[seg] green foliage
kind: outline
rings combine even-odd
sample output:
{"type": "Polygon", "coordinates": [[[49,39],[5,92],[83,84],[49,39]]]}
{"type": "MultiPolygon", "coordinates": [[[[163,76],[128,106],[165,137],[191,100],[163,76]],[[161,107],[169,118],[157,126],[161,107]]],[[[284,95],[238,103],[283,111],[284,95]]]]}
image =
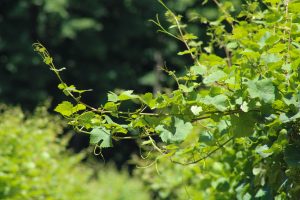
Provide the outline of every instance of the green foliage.
{"type": "Polygon", "coordinates": [[[92,144],[96,144],[100,142],[101,142],[100,147],[101,148],[105,148],[112,147],[111,140],[111,135],[107,129],[103,128],[95,128],[91,131],[90,142],[92,144]]]}
{"type": "MultiPolygon", "coordinates": [[[[157,154],[149,157],[157,166],[162,165],[164,170],[153,180],[153,170],[149,172],[149,177],[145,178],[153,190],[157,192],[160,198],[181,199],[186,195],[193,199],[297,199],[300,194],[299,184],[300,174],[298,150],[300,141],[299,130],[300,106],[299,91],[300,17],[297,11],[298,1],[246,1],[239,11],[231,1],[214,1],[222,14],[213,20],[199,15],[194,17],[208,26],[209,41],[200,41],[189,29],[182,16],[174,13],[164,2],[160,0],[161,5],[166,9],[166,17],[171,26],[165,29],[158,16],[152,22],[158,26],[159,31],[181,41],[186,48],[179,55],[189,54],[194,64],[180,75],[175,71],[170,70],[165,66],[161,69],[176,81],[177,87],[164,93],[135,95],[132,90],[122,91],[108,94],[109,103],[97,108],[86,106],[87,110],[70,114],[70,123],[79,131],[91,134],[93,142],[98,142],[97,146],[106,147],[109,140],[138,139],[143,149],[150,152],[156,150],[157,154]],[[94,116],[89,124],[78,121],[78,117],[87,112],[93,112],[94,116]],[[123,110],[130,102],[136,109],[123,110]],[[205,163],[206,168],[198,166],[205,163]],[[115,123],[121,119],[122,123],[115,123]]],[[[61,84],[65,84],[51,57],[40,43],[36,43],[33,48],[41,55],[45,62],[55,73],[61,84]]],[[[71,91],[67,93],[78,104],[87,105],[71,91]]]]}
{"type": "MultiPolygon", "coordinates": [[[[89,95],[89,102],[96,105],[105,101],[102,97],[108,90],[112,90],[117,87],[130,88],[141,91],[151,89],[158,79],[154,75],[154,67],[158,62],[154,54],[164,55],[164,57],[172,58],[169,62],[180,65],[184,63],[182,58],[172,59],[173,55],[179,48],[176,42],[153,31],[153,25],[146,21],[158,13],[163,16],[164,11],[155,0],[144,0],[134,1],[130,0],[120,1],[114,1],[106,0],[102,1],[86,0],[83,6],[81,1],[65,0],[17,0],[11,1],[3,0],[0,4],[0,42],[0,96],[1,102],[20,105],[29,109],[33,109],[41,102],[51,97],[59,102],[64,98],[59,91],[56,92],[56,81],[50,74],[46,73],[44,68],[40,68],[41,63],[32,51],[31,44],[35,41],[42,41],[55,50],[54,58],[65,67],[73,67],[65,76],[68,80],[76,79],[84,87],[88,88],[92,85],[96,92],[89,95]],[[146,87],[140,85],[140,77],[151,75],[146,87]]],[[[175,4],[173,8],[182,7],[187,3],[181,2],[179,6],[175,4]]],[[[196,4],[197,0],[193,0],[187,5],[196,4]]]]}
{"type": "Polygon", "coordinates": [[[33,115],[26,115],[18,108],[11,108],[1,105],[0,108],[0,161],[1,165],[0,172],[0,199],[7,200],[33,199],[66,200],[73,199],[77,200],[88,199],[106,199],[110,200],[123,199],[149,199],[149,195],[145,191],[140,181],[129,177],[125,171],[118,173],[113,166],[102,168],[98,168],[96,173],[92,169],[81,163],[84,154],[73,155],[66,150],[67,138],[61,136],[58,138],[58,133],[61,133],[64,126],[60,118],[52,116],[46,113],[46,108],[39,107],[33,115]],[[98,177],[93,177],[95,173],[98,177]]]}

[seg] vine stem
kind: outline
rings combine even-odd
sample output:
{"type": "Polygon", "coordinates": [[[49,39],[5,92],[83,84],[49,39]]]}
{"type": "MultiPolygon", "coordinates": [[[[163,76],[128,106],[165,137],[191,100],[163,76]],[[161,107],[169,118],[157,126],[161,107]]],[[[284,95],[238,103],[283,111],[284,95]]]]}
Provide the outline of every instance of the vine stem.
{"type": "MultiPolygon", "coordinates": [[[[38,42],[33,44],[34,50],[38,52],[43,59],[46,65],[48,65],[50,68],[55,74],[59,80],[61,84],[66,84],[64,80],[62,78],[59,72],[64,69],[66,68],[62,68],[61,70],[57,69],[53,62],[53,58],[52,58],[47,50],[41,43],[38,42]],[[48,59],[49,62],[48,63],[44,60],[48,59]]],[[[97,109],[79,100],[69,91],[67,89],[66,91],[75,101],[76,102],[82,104],[93,111],[97,111],[97,109]]]]}
{"type": "MultiPolygon", "coordinates": [[[[219,8],[228,18],[232,18],[230,14],[223,8],[221,3],[217,0],[213,0],[213,1],[219,8]]],[[[228,19],[225,20],[231,25],[232,29],[233,28],[233,24],[232,21],[231,21],[228,19]]]]}
{"type": "Polygon", "coordinates": [[[215,149],[210,152],[205,156],[193,161],[189,162],[183,162],[172,160],[170,157],[171,162],[176,163],[174,164],[186,165],[190,165],[195,164],[210,157],[216,152],[222,148],[224,148],[225,145],[234,139],[233,135],[232,137],[231,137],[223,143],[220,145],[215,149]]]}
{"type": "MultiPolygon", "coordinates": [[[[191,56],[192,60],[198,64],[196,65],[200,65],[200,63],[197,58],[194,54],[195,53],[191,52],[191,49],[189,45],[185,39],[184,38],[183,29],[182,31],[181,25],[177,18],[177,17],[166,5],[162,0],[159,0],[159,2],[166,10],[170,12],[176,23],[177,28],[180,35],[180,37],[174,37],[180,40],[182,42],[183,42],[187,49],[190,53],[189,53],[191,56]]],[[[167,30],[166,32],[170,34],[167,30]]],[[[164,28],[163,30],[165,30],[164,28]]],[[[173,35],[172,33],[171,35],[173,35]]]]}

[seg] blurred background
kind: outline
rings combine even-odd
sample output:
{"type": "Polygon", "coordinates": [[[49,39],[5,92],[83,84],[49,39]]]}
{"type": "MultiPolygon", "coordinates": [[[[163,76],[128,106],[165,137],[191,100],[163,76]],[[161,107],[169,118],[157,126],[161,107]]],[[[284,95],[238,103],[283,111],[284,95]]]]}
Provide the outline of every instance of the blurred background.
{"type": "MultiPolygon", "coordinates": [[[[165,64],[171,69],[182,70],[191,63],[188,57],[177,56],[177,52],[184,48],[179,42],[167,36],[157,32],[157,27],[148,20],[155,18],[157,13],[164,22],[164,8],[155,0],[124,0],[120,1],[104,0],[87,0],[83,2],[74,0],[0,0],[0,102],[12,105],[19,105],[24,109],[30,111],[50,99],[51,105],[49,110],[52,111],[54,106],[63,100],[69,100],[57,88],[58,81],[55,77],[42,62],[39,56],[33,51],[32,43],[39,41],[46,46],[53,56],[57,66],[67,68],[63,75],[68,84],[73,84],[82,89],[93,89],[93,92],[85,94],[84,101],[96,107],[106,101],[106,92],[118,89],[132,89],[139,93],[158,90],[162,87],[172,87],[172,81],[156,68],[165,64]]],[[[170,1],[169,6],[177,12],[185,16],[185,20],[192,20],[194,13],[199,13],[197,9],[202,9],[201,1],[191,0],[181,0],[179,1],[170,1]]],[[[71,142],[71,146],[78,151],[87,146],[88,142],[84,135],[76,134],[71,142]]],[[[117,150],[110,155],[118,164],[123,164],[132,150],[128,148],[129,154],[127,155],[127,150],[117,150]],[[118,152],[125,153],[118,156],[118,152]]],[[[205,28],[195,24],[192,28],[195,35],[205,37],[205,28]]],[[[213,6],[203,10],[212,18],[217,15],[217,11],[213,6]]],[[[134,144],[127,147],[134,147],[134,144]]]]}
{"type": "MultiPolygon", "coordinates": [[[[93,89],[93,92],[85,94],[84,101],[97,107],[106,101],[106,92],[118,89],[133,89],[137,93],[147,92],[151,91],[155,92],[165,88],[172,88],[173,82],[158,69],[165,64],[179,73],[192,63],[188,56],[177,56],[177,52],[181,51],[184,47],[178,42],[167,36],[157,32],[157,27],[149,21],[158,14],[164,24],[164,8],[155,0],[87,0],[83,1],[75,0],[0,0],[0,102],[2,106],[1,110],[2,136],[9,133],[11,135],[15,134],[11,125],[4,126],[5,117],[21,129],[16,132],[21,132],[25,130],[29,134],[28,127],[23,125],[31,117],[21,117],[26,113],[36,113],[37,108],[50,100],[48,110],[49,114],[32,114],[42,117],[52,115],[53,108],[60,102],[67,99],[57,88],[57,79],[42,62],[40,58],[32,49],[32,43],[39,41],[45,45],[54,58],[57,67],[66,67],[67,71],[63,71],[63,76],[67,83],[76,85],[79,89],[93,89]]],[[[202,6],[203,1],[193,0],[166,1],[172,10],[184,16],[184,20],[190,23],[189,30],[199,37],[205,39],[205,26],[199,23],[200,14],[212,20],[218,17],[218,11],[212,2],[202,6]]],[[[109,168],[125,169],[125,171],[113,171],[117,176],[132,179],[128,175],[127,169],[131,172],[133,168],[128,162],[132,155],[139,155],[139,150],[133,141],[122,141],[121,145],[115,144],[115,148],[103,151],[106,161],[117,167],[105,167],[100,170],[105,170],[109,168]]],[[[64,144],[70,150],[77,153],[88,147],[88,139],[84,134],[72,133],[70,141],[64,144]]],[[[15,190],[6,185],[8,178],[3,178],[3,173],[0,169],[0,194],[6,194],[15,190]]],[[[59,131],[55,131],[55,127],[49,127],[53,134],[71,132],[66,125],[57,123],[59,131]]],[[[88,171],[103,163],[102,157],[95,157],[100,163],[93,163],[92,167],[86,163],[85,168],[88,171]]],[[[37,122],[34,132],[47,125],[43,122],[37,122]]],[[[7,141],[0,146],[7,145],[12,148],[18,148],[19,142],[13,145],[7,141]]],[[[22,136],[20,140],[27,145],[32,139],[22,136]]],[[[34,161],[29,161],[29,167],[36,168],[34,161]]],[[[137,199],[147,199],[147,197],[137,197],[137,199]]],[[[1,166],[4,161],[4,157],[0,161],[1,166]]],[[[83,156],[85,161],[89,159],[83,156]]],[[[12,170],[11,176],[15,175],[12,170]]],[[[13,141],[18,142],[15,137],[13,141]]]]}

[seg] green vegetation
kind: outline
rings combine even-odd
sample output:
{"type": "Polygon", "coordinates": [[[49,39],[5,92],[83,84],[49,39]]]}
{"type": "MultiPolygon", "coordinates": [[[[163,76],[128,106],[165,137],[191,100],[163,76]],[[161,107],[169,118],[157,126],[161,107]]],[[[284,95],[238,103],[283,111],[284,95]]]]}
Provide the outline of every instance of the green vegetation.
{"type": "Polygon", "coordinates": [[[113,146],[114,141],[125,139],[136,139],[147,154],[147,158],[156,169],[149,168],[136,173],[143,174],[144,179],[156,194],[158,199],[237,199],[241,200],[254,199],[298,199],[300,195],[300,160],[299,153],[300,147],[299,120],[300,116],[299,95],[300,16],[298,11],[300,4],[298,0],[284,1],[277,0],[247,1],[239,11],[231,1],[220,1],[214,0],[221,14],[213,20],[197,12],[192,16],[202,24],[207,24],[209,41],[200,41],[194,33],[190,31],[182,16],[176,14],[163,2],[159,1],[166,10],[166,16],[171,28],[166,28],[158,18],[152,22],[157,25],[160,31],[182,42],[186,48],[177,55],[189,55],[194,63],[187,68],[184,74],[180,74],[166,66],[161,67],[177,84],[175,89],[160,93],[135,94],[132,90],[109,92],[106,103],[97,107],[89,106],[80,99],[84,91],[66,83],[61,76],[62,69],[56,68],[51,57],[43,45],[39,43],[34,44],[34,48],[60,80],[59,89],[73,99],[73,103],[65,101],[58,105],[55,110],[65,116],[76,130],[90,135],[90,141],[99,150],[113,146]]]}
{"type": "Polygon", "coordinates": [[[113,200],[122,199],[126,200],[137,199],[150,199],[146,191],[141,182],[129,177],[125,171],[121,172],[117,172],[113,166],[95,167],[96,171],[81,162],[83,154],[74,155],[66,150],[67,137],[60,135],[64,126],[60,118],[47,114],[45,107],[38,107],[33,115],[27,115],[22,112],[20,108],[12,108],[1,105],[0,112],[0,199],[7,200],[30,200],[34,199],[49,200],[68,200],[72,199],[77,200],[99,200],[104,199],[113,200]]]}
{"type": "MultiPolygon", "coordinates": [[[[41,62],[32,51],[31,44],[36,41],[43,41],[50,48],[55,49],[54,57],[63,66],[73,68],[65,77],[70,80],[76,79],[84,87],[92,87],[97,93],[90,94],[89,102],[93,104],[105,101],[102,97],[108,89],[111,90],[119,86],[141,90],[145,90],[145,86],[138,85],[140,78],[148,88],[152,87],[156,79],[153,75],[153,69],[157,62],[153,55],[172,56],[178,48],[176,43],[170,39],[158,35],[149,21],[157,13],[163,14],[163,10],[155,0],[143,0],[135,1],[129,0],[119,1],[103,0],[105,1],[85,0],[84,7],[81,0],[16,0],[12,1],[2,0],[0,4],[0,42],[0,101],[12,104],[20,104],[24,107],[32,109],[37,105],[51,97],[57,101],[61,101],[62,97],[56,90],[56,80],[42,68],[40,68],[41,62]],[[142,79],[147,73],[149,78],[142,79]],[[35,77],[32,81],[27,77],[35,77]]],[[[196,0],[189,0],[189,3],[173,3],[173,7],[182,10],[194,4],[196,0]]],[[[184,62],[180,59],[172,59],[172,63],[184,62]]]]}

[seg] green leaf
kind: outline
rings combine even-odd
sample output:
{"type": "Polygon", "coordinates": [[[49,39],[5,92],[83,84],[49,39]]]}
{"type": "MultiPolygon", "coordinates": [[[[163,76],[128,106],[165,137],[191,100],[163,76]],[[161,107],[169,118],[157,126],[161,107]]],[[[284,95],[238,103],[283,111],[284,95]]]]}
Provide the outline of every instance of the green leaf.
{"type": "Polygon", "coordinates": [[[123,91],[118,97],[119,100],[122,101],[133,99],[136,99],[140,97],[137,95],[132,94],[133,92],[133,90],[126,90],[128,91],[123,91]]]}
{"type": "Polygon", "coordinates": [[[242,111],[247,112],[248,112],[249,109],[248,104],[248,103],[244,101],[240,107],[242,111]]]}
{"type": "Polygon", "coordinates": [[[188,33],[188,34],[183,35],[183,39],[186,40],[193,40],[198,38],[198,37],[192,34],[188,33]]]}
{"type": "Polygon", "coordinates": [[[207,71],[207,70],[206,66],[202,65],[197,65],[193,66],[190,68],[191,72],[197,75],[204,75],[207,71]]]}
{"type": "Polygon", "coordinates": [[[162,140],[162,141],[167,143],[168,142],[172,142],[173,140],[173,136],[172,132],[171,132],[164,127],[164,125],[159,125],[155,128],[155,132],[156,130],[159,134],[160,132],[160,137],[162,140]]]}
{"type": "Polygon", "coordinates": [[[202,107],[200,106],[192,106],[191,109],[192,113],[197,116],[199,115],[199,113],[203,111],[202,107]]]}
{"type": "Polygon", "coordinates": [[[265,64],[274,63],[278,62],[278,61],[282,60],[282,57],[277,54],[271,53],[265,53],[267,54],[262,54],[261,59],[265,64]]]}
{"type": "Polygon", "coordinates": [[[186,124],[182,119],[175,117],[175,125],[176,131],[174,136],[176,141],[183,141],[186,137],[191,131],[193,128],[192,124],[190,122],[186,122],[186,124]]]}
{"type": "Polygon", "coordinates": [[[112,92],[109,92],[107,96],[108,96],[108,101],[113,102],[117,102],[118,100],[118,95],[112,92]]]}
{"type": "Polygon", "coordinates": [[[74,113],[79,111],[87,109],[86,108],[86,106],[82,104],[80,104],[80,103],[75,106],[73,106],[73,104],[67,101],[63,101],[62,103],[58,105],[55,109],[55,111],[63,115],[63,116],[67,116],[67,117],[72,115],[74,113]]]}
{"type": "Polygon", "coordinates": [[[64,83],[60,83],[58,86],[58,88],[61,90],[65,90],[63,89],[67,88],[67,85],[64,83]]]}
{"type": "Polygon", "coordinates": [[[261,198],[266,197],[268,193],[266,193],[268,192],[260,188],[257,192],[255,196],[255,198],[261,198]]]}
{"type": "Polygon", "coordinates": [[[78,104],[77,105],[73,107],[72,112],[73,113],[83,110],[87,109],[86,108],[86,106],[80,103],[78,104]]]}
{"type": "Polygon", "coordinates": [[[67,116],[67,117],[72,115],[73,113],[73,104],[67,101],[64,101],[58,105],[55,109],[55,111],[63,115],[63,116],[67,116]]]}
{"type": "Polygon", "coordinates": [[[209,75],[203,79],[203,83],[206,84],[210,84],[220,80],[220,79],[225,78],[227,74],[220,70],[218,70],[214,72],[209,75]]]}
{"type": "Polygon", "coordinates": [[[112,102],[108,102],[104,105],[104,109],[108,111],[116,112],[118,109],[118,105],[112,102]]]}
{"type": "Polygon", "coordinates": [[[91,125],[91,120],[95,117],[95,113],[94,113],[90,111],[89,112],[85,112],[83,113],[79,116],[78,117],[77,119],[80,125],[81,125],[88,129],[91,128],[92,124],[91,125]]]}
{"type": "Polygon", "coordinates": [[[213,105],[214,106],[220,111],[225,111],[227,109],[228,105],[228,100],[227,96],[226,96],[222,94],[219,95],[211,97],[213,96],[207,96],[203,99],[199,101],[201,101],[205,104],[209,105],[213,105]]]}
{"type": "Polygon", "coordinates": [[[191,48],[190,50],[186,50],[181,52],[178,52],[178,55],[183,55],[190,54],[196,51],[196,48],[191,48]]]}
{"type": "Polygon", "coordinates": [[[182,119],[175,117],[172,119],[172,123],[171,127],[167,128],[164,128],[166,127],[162,125],[158,125],[155,129],[156,131],[160,133],[160,136],[163,142],[171,143],[174,142],[180,142],[184,140],[191,131],[193,128],[192,124],[190,122],[186,122],[186,124],[182,119]]]}
{"type": "Polygon", "coordinates": [[[247,89],[251,98],[258,98],[266,103],[272,103],[275,99],[275,88],[273,84],[271,79],[264,79],[262,80],[250,80],[246,83],[248,87],[247,89]]]}
{"type": "Polygon", "coordinates": [[[192,87],[194,86],[190,87],[185,86],[187,85],[179,84],[179,89],[186,93],[192,92],[194,89],[194,87],[192,87]]]}
{"type": "Polygon", "coordinates": [[[53,58],[48,56],[44,58],[44,63],[48,65],[52,63],[53,62],[53,58]]]}
{"type": "Polygon", "coordinates": [[[257,154],[258,153],[262,158],[266,158],[273,154],[273,152],[269,151],[269,147],[266,145],[262,145],[264,146],[257,146],[255,150],[257,154]]]}
{"type": "Polygon", "coordinates": [[[141,96],[141,101],[147,105],[152,109],[155,107],[156,102],[154,98],[153,99],[153,94],[151,93],[147,93],[141,96]]]}
{"type": "Polygon", "coordinates": [[[73,85],[68,86],[68,85],[64,83],[60,83],[58,86],[59,89],[63,90],[63,91],[68,97],[69,93],[67,92],[80,93],[80,94],[86,92],[91,91],[91,89],[85,90],[79,90],[73,85]]]}
{"type": "Polygon", "coordinates": [[[253,134],[254,133],[255,121],[255,120],[250,113],[238,113],[239,116],[233,115],[231,117],[231,125],[232,123],[231,129],[235,137],[247,137],[253,134]]]}
{"type": "Polygon", "coordinates": [[[101,141],[100,148],[105,148],[112,147],[112,141],[110,131],[103,127],[99,128],[94,128],[90,133],[90,143],[93,144],[97,144],[101,141]]]}
{"type": "Polygon", "coordinates": [[[219,179],[212,184],[215,188],[217,191],[221,192],[225,192],[229,190],[230,188],[230,184],[226,178],[222,177],[219,178],[219,179]]]}

